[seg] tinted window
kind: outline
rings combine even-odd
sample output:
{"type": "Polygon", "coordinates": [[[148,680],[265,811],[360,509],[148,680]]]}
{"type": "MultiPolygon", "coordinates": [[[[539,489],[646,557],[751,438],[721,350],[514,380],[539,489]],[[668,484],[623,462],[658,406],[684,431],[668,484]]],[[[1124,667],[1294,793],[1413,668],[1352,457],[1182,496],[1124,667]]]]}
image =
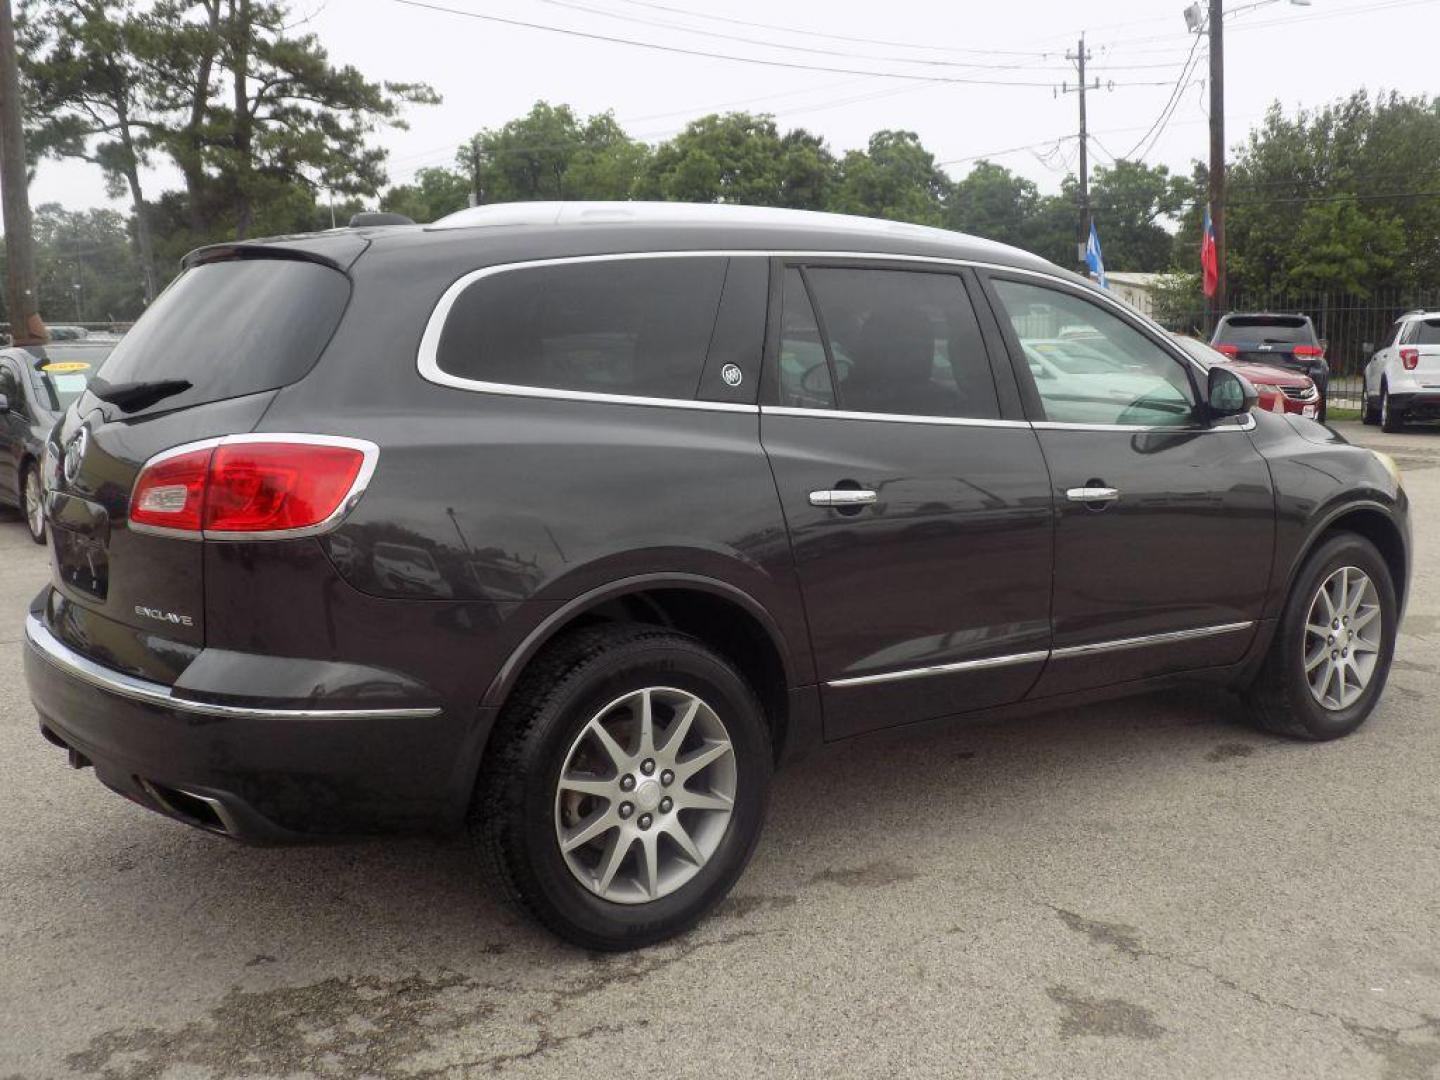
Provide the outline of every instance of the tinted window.
{"type": "Polygon", "coordinates": [[[1180,426],[1192,422],[1194,394],[1188,375],[1180,362],[1122,319],[1090,301],[1070,293],[1025,283],[997,279],[994,285],[1018,338],[1048,419],[1056,422],[1148,426],[1180,426]],[[1077,359],[1069,347],[1083,339],[1087,359],[1077,359]],[[1061,338],[1062,328],[1071,332],[1061,338]],[[1083,335],[1073,330],[1083,326],[1083,335]]]}
{"type": "Polygon", "coordinates": [[[1414,328],[1409,336],[1409,342],[1418,345],[1440,345],[1440,318],[1419,320],[1413,324],[1414,328]]]}
{"type": "Polygon", "coordinates": [[[996,390],[976,318],[961,279],[951,274],[882,270],[811,268],[806,270],[832,356],[841,410],[912,415],[995,419],[1000,415],[996,390]]]}
{"type": "Polygon", "coordinates": [[[442,332],[437,359],[440,370],[461,378],[508,385],[690,400],[696,395],[717,316],[728,260],[701,257],[593,261],[506,271],[480,278],[457,298],[442,332]]]}
{"type": "Polygon", "coordinates": [[[782,295],[781,331],[779,353],[779,403],[784,406],[803,408],[834,408],[835,395],[825,347],[801,272],[793,266],[785,271],[782,295]]]}
{"type": "Polygon", "coordinates": [[[1309,320],[1302,317],[1288,316],[1235,316],[1228,319],[1216,330],[1215,343],[1231,344],[1239,346],[1265,344],[1315,344],[1317,340],[1309,320]]]}
{"type": "Polygon", "coordinates": [[[287,259],[261,258],[210,263],[187,270],[162,294],[118,344],[97,375],[111,385],[143,381],[186,380],[193,388],[164,398],[149,408],[160,411],[255,393],[288,385],[309,372],[336,328],[349,298],[349,280],[338,271],[315,263],[287,259]]]}
{"type": "Polygon", "coordinates": [[[8,363],[0,363],[0,394],[6,397],[10,408],[18,410],[22,406],[23,400],[19,390],[19,386],[16,374],[8,363]]]}

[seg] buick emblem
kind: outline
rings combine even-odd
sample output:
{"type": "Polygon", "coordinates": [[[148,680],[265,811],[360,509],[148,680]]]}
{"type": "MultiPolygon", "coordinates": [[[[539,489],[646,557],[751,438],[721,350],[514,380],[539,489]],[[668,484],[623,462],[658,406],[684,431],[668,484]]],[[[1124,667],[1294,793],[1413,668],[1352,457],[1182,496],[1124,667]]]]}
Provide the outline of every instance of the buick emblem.
{"type": "Polygon", "coordinates": [[[726,385],[732,387],[736,387],[740,385],[743,379],[743,374],[741,369],[735,364],[725,364],[721,371],[721,376],[726,385]]]}
{"type": "Polygon", "coordinates": [[[73,483],[79,474],[88,445],[88,428],[82,427],[71,439],[65,449],[62,465],[63,476],[67,484],[73,483]]]}

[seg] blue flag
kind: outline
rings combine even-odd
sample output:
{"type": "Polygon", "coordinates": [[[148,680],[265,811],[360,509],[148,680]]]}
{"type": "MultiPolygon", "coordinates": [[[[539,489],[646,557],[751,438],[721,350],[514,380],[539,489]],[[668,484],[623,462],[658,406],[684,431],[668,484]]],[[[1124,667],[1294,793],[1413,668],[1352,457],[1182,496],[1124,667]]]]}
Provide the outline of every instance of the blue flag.
{"type": "Polygon", "coordinates": [[[1085,252],[1085,263],[1102,288],[1109,288],[1103,261],[1100,242],[1093,219],[1085,252]]]}

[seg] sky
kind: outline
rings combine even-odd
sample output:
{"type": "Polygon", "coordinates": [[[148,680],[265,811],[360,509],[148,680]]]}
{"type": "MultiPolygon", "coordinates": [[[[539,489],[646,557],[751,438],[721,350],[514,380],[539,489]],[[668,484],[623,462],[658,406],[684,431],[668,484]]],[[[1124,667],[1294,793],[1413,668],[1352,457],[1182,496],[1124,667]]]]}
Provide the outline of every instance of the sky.
{"type": "MultiPolygon", "coordinates": [[[[459,141],[525,113],[537,99],[569,104],[584,116],[610,110],[631,134],[654,144],[710,111],[772,112],[782,128],[804,127],[823,136],[837,154],[864,146],[871,132],[885,128],[912,129],[957,180],[981,157],[1006,165],[1052,192],[1076,166],[1078,114],[1073,67],[1064,55],[1075,50],[1082,30],[1101,89],[1087,94],[1092,165],[1133,156],[1183,172],[1208,155],[1208,68],[1204,43],[1186,31],[1183,0],[891,0],[879,4],[814,0],[431,0],[433,9],[396,0],[293,0],[294,18],[318,35],[336,63],[353,64],[373,80],[429,82],[444,98],[442,105],[408,109],[409,130],[383,130],[374,137],[390,151],[390,182],[403,184],[421,167],[452,164],[459,141]],[[582,33],[768,62],[750,63],[585,38],[582,33]],[[434,10],[442,8],[574,31],[570,35],[434,10]]],[[[1288,111],[1332,102],[1359,88],[1433,94],[1440,0],[1226,0],[1227,142],[1238,144],[1274,100],[1288,111]]],[[[100,170],[82,162],[42,163],[31,190],[32,204],[60,202],[71,208],[125,204],[107,199],[100,170]]],[[[145,177],[150,198],[179,184],[178,173],[159,167],[145,177]]]]}

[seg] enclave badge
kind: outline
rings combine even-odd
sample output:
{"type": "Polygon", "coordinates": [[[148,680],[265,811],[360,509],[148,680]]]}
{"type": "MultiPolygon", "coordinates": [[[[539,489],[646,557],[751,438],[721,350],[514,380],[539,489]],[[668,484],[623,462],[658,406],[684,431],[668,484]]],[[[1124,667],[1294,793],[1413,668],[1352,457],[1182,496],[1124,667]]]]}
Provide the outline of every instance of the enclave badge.
{"type": "Polygon", "coordinates": [[[73,483],[81,468],[88,445],[88,428],[82,426],[68,443],[65,450],[62,465],[62,470],[64,478],[67,483],[73,483]]]}

